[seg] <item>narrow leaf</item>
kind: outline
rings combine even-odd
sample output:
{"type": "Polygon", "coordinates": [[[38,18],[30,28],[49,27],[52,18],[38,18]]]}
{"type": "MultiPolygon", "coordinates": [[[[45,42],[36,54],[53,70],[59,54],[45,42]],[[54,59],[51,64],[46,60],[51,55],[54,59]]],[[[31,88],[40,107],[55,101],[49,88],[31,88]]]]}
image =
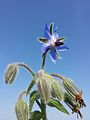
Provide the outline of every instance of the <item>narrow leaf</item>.
{"type": "Polygon", "coordinates": [[[69,114],[65,107],[57,100],[51,98],[49,103],[47,104],[51,107],[54,107],[58,109],[60,111],[69,115],[69,114]]]}
{"type": "Polygon", "coordinates": [[[37,91],[36,90],[34,91],[30,94],[29,103],[29,111],[31,112],[34,102],[39,98],[39,95],[37,91]]]}

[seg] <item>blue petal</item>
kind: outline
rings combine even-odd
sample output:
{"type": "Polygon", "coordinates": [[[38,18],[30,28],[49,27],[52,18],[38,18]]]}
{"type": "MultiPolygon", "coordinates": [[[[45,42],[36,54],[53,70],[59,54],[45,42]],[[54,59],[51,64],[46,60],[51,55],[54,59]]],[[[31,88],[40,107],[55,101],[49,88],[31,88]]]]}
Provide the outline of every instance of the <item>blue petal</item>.
{"type": "Polygon", "coordinates": [[[51,39],[50,30],[48,25],[46,23],[44,33],[44,37],[48,39],[51,39]]]}
{"type": "Polygon", "coordinates": [[[48,48],[50,48],[50,44],[46,43],[48,44],[44,44],[41,49],[42,53],[45,53],[48,48]]]}
{"type": "Polygon", "coordinates": [[[54,27],[53,32],[56,33],[57,31],[57,27],[54,27]]]}
{"type": "Polygon", "coordinates": [[[57,33],[53,33],[53,34],[57,40],[59,37],[57,33]]]}
{"type": "Polygon", "coordinates": [[[54,27],[53,32],[53,34],[57,40],[59,37],[57,33],[57,27],[54,27]]]}
{"type": "Polygon", "coordinates": [[[51,60],[55,63],[56,63],[57,57],[57,55],[55,49],[51,48],[50,52],[49,56],[50,55],[51,60]]]}
{"type": "Polygon", "coordinates": [[[56,49],[59,51],[64,51],[70,48],[66,47],[68,46],[62,45],[61,46],[57,46],[56,49]]]}

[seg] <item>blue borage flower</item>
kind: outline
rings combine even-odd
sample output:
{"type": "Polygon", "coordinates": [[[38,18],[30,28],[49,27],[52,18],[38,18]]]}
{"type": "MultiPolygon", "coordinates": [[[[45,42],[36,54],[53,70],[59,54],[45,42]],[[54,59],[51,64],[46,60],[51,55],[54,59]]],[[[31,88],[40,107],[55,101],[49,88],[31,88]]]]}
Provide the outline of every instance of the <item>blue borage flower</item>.
{"type": "Polygon", "coordinates": [[[42,49],[42,54],[46,53],[47,51],[51,51],[49,53],[51,60],[55,63],[56,63],[57,59],[61,57],[60,56],[58,52],[59,51],[63,51],[68,49],[68,47],[64,45],[64,44],[63,40],[66,38],[62,37],[60,39],[57,33],[57,27],[53,27],[53,23],[51,23],[49,27],[46,23],[44,33],[44,38],[39,38],[39,40],[42,44],[43,42],[42,49]]]}

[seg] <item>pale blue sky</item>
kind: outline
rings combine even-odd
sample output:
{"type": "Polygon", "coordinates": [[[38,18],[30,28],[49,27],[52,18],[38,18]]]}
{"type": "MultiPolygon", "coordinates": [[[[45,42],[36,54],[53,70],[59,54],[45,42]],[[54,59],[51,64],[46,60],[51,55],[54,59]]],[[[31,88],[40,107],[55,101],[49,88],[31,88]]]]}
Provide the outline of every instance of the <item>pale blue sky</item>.
{"type": "MultiPolygon", "coordinates": [[[[33,69],[36,73],[40,67],[41,63],[41,44],[37,42],[37,37],[42,36],[43,36],[43,32],[45,24],[47,23],[54,22],[57,27],[58,25],[58,32],[60,36],[66,36],[67,38],[66,43],[68,47],[69,45],[69,50],[62,53],[61,54],[61,55],[63,59],[60,61],[58,61],[56,65],[53,64],[50,59],[48,55],[47,59],[46,66],[45,70],[51,73],[52,72],[59,73],[65,76],[67,76],[73,79],[74,79],[75,83],[82,89],[84,93],[84,97],[87,105],[87,107],[82,110],[82,112],[84,116],[83,120],[90,120],[90,102],[90,93],[89,95],[90,87],[90,52],[90,1],[88,0],[1,0],[0,3],[0,99],[0,120],[16,120],[16,117],[14,111],[14,105],[17,99],[20,92],[27,87],[30,81],[31,77],[28,72],[22,69],[21,68],[19,74],[15,82],[11,85],[6,85],[4,82],[4,75],[5,69],[7,65],[8,64],[12,62],[24,62],[31,66],[32,70],[33,69]]],[[[77,120],[76,116],[74,115],[69,116],[62,114],[64,113],[59,112],[55,109],[48,108],[47,111],[49,120],[77,120]]]]}

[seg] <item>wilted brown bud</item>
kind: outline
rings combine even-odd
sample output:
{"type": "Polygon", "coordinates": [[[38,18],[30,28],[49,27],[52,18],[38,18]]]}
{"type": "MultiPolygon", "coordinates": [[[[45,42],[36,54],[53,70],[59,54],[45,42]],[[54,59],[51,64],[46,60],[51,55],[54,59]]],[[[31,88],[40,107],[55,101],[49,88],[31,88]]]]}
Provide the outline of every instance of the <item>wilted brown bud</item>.
{"type": "Polygon", "coordinates": [[[85,103],[82,97],[82,94],[83,92],[79,90],[73,82],[72,80],[65,78],[64,77],[63,83],[66,89],[73,97],[75,101],[75,102],[79,102],[80,106],[80,107],[84,107],[82,106],[86,107],[85,103]]]}
{"type": "Polygon", "coordinates": [[[83,115],[81,114],[81,112],[80,112],[80,107],[77,105],[74,106],[72,110],[72,115],[74,112],[77,113],[77,118],[79,118],[80,115],[80,118],[82,119],[83,118],[83,115]],[[79,116],[78,115],[79,115],[79,116]]]}
{"type": "Polygon", "coordinates": [[[16,76],[18,68],[19,67],[15,64],[9,64],[6,71],[5,76],[5,80],[6,84],[11,84],[14,80],[16,76]]]}

